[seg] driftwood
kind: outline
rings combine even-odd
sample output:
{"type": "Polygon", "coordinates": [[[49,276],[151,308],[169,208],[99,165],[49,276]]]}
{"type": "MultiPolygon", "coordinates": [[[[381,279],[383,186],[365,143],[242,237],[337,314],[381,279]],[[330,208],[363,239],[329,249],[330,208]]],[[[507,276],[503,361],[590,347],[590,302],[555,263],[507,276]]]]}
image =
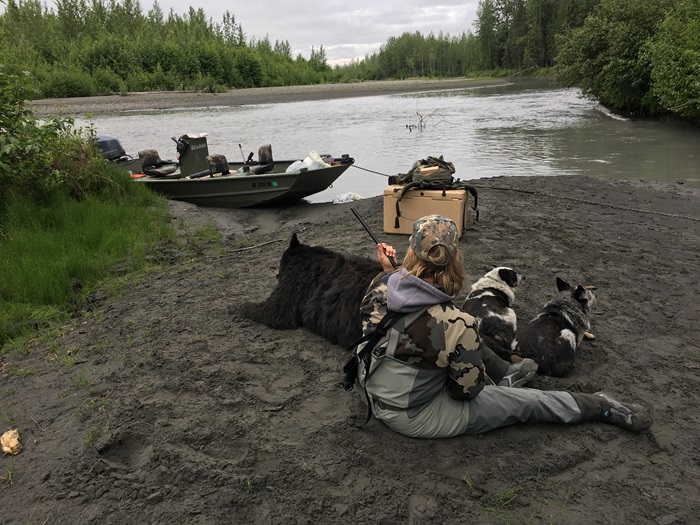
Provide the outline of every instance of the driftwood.
{"type": "Polygon", "coordinates": [[[277,242],[279,242],[283,240],[284,239],[276,239],[274,240],[273,240],[262,243],[247,247],[235,249],[230,250],[230,252],[241,252],[251,250],[277,242]]]}
{"type": "Polygon", "coordinates": [[[411,133],[413,129],[424,130],[428,125],[431,120],[435,122],[432,125],[432,128],[444,123],[450,124],[443,116],[439,115],[440,109],[436,109],[433,113],[425,116],[418,112],[416,113],[418,120],[418,124],[407,124],[406,127],[411,133]]]}

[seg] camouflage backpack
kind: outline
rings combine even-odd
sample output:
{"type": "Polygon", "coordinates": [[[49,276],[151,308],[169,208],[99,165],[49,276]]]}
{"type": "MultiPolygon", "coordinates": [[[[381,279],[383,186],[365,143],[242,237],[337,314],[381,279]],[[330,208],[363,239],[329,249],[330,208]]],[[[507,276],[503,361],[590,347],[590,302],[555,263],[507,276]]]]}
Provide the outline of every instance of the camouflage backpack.
{"type": "Polygon", "coordinates": [[[438,157],[428,156],[427,159],[422,159],[415,162],[407,174],[398,174],[395,179],[395,184],[407,184],[411,182],[442,183],[448,185],[453,182],[453,176],[455,172],[455,168],[452,162],[445,161],[442,156],[438,157]]]}
{"type": "Polygon", "coordinates": [[[475,187],[453,177],[455,170],[454,163],[445,161],[442,155],[439,157],[429,156],[425,159],[417,160],[408,173],[389,177],[389,185],[402,185],[402,188],[393,188],[397,194],[396,207],[395,228],[400,229],[399,218],[401,216],[400,203],[407,192],[417,189],[422,190],[440,190],[445,197],[447,190],[463,189],[468,191],[474,199],[473,209],[476,213],[476,220],[479,221],[478,195],[475,187]]]}
{"type": "Polygon", "coordinates": [[[372,332],[364,335],[349,346],[345,351],[352,351],[352,355],[343,368],[343,379],[341,384],[346,391],[351,391],[356,383],[358,384],[365,394],[368,410],[365,425],[369,420],[372,414],[371,403],[366,389],[362,384],[358,376],[358,370],[361,365],[365,371],[365,383],[387,351],[391,355],[395,349],[398,342],[398,337],[390,337],[389,333],[393,330],[399,333],[405,333],[412,323],[425,313],[431,305],[427,305],[413,312],[407,313],[388,311],[372,332]],[[389,338],[389,345],[380,356],[375,355],[376,345],[389,338]],[[374,361],[374,368],[372,356],[378,357],[378,361],[374,361]]]}

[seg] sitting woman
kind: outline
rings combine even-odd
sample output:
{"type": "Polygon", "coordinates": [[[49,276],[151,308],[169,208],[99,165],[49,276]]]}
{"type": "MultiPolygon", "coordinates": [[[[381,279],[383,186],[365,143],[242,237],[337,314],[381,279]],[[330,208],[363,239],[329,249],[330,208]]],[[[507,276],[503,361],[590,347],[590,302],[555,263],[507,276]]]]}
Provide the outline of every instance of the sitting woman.
{"type": "Polygon", "coordinates": [[[360,362],[357,381],[374,416],[393,430],[406,436],[424,438],[444,438],[464,434],[478,434],[503,426],[526,421],[569,423],[601,421],[634,431],[641,431],[650,427],[653,421],[648,413],[636,405],[623,404],[601,393],[589,394],[519,388],[534,376],[538,365],[528,358],[516,364],[502,360],[480,341],[474,319],[453,304],[453,300],[462,288],[464,276],[461,254],[457,246],[457,227],[451,220],[439,215],[430,215],[416,221],[403,264],[398,271],[392,271],[391,259],[397,254],[393,247],[380,243],[377,252],[384,271],[373,280],[362,302],[363,332],[367,334],[374,331],[386,315],[392,312],[403,314],[374,347],[366,366],[360,362]]]}

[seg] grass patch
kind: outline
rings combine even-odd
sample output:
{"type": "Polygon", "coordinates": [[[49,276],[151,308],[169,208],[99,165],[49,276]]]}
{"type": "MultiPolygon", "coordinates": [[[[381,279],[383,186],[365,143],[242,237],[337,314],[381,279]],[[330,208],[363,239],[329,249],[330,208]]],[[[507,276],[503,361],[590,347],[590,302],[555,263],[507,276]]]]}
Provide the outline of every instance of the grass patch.
{"type": "Polygon", "coordinates": [[[9,459],[7,466],[2,474],[0,474],[0,482],[8,485],[12,485],[13,481],[14,471],[14,459],[9,459]]]}
{"type": "Polygon", "coordinates": [[[137,185],[122,186],[124,174],[115,174],[114,178],[120,182],[101,194],[88,196],[79,200],[58,194],[45,203],[13,194],[5,206],[0,232],[0,299],[0,356],[5,353],[4,345],[10,340],[65,321],[71,312],[85,304],[89,292],[117,271],[123,275],[143,270],[149,263],[145,256],[157,242],[174,242],[174,234],[164,199],[137,185]]]}
{"type": "MultiPolygon", "coordinates": [[[[105,411],[108,405],[108,401],[107,397],[92,397],[87,399],[81,404],[76,407],[74,413],[79,422],[84,422],[88,420],[96,413],[101,413],[105,411]]],[[[96,393],[91,394],[96,396],[96,393]]]]}
{"type": "Polygon", "coordinates": [[[519,485],[514,484],[503,491],[492,495],[485,498],[483,502],[483,510],[493,515],[504,523],[508,523],[506,512],[510,509],[510,505],[517,499],[520,494],[522,489],[519,485]]]}
{"type": "Polygon", "coordinates": [[[87,376],[81,375],[74,379],[74,385],[76,389],[81,389],[90,390],[92,386],[91,380],[87,376]]]}
{"type": "Polygon", "coordinates": [[[199,242],[217,242],[221,241],[221,234],[217,226],[213,223],[197,229],[194,234],[194,238],[199,242]]]}
{"type": "Polygon", "coordinates": [[[93,427],[87,434],[85,440],[85,449],[93,447],[98,439],[102,436],[106,434],[108,430],[106,426],[105,428],[99,427],[93,427]]]}
{"type": "MultiPolygon", "coordinates": [[[[489,515],[505,525],[509,525],[513,523],[523,523],[529,525],[535,523],[546,523],[552,525],[559,523],[572,495],[570,486],[563,497],[563,501],[550,500],[543,495],[543,483],[539,473],[533,480],[513,483],[498,492],[488,490],[474,482],[466,476],[462,479],[468,488],[468,495],[481,503],[480,514],[489,515]],[[524,505],[529,508],[527,519],[523,518],[523,510],[518,508],[524,505]]],[[[552,488],[559,492],[559,483],[552,488]]]]}
{"type": "MultiPolygon", "coordinates": [[[[15,416],[10,404],[6,404],[4,405],[0,405],[0,425],[10,427],[17,426],[17,420],[15,416]],[[8,408],[2,408],[6,406],[8,408]]],[[[1,433],[4,431],[0,431],[0,435],[1,433]]]]}
{"type": "Polygon", "coordinates": [[[31,376],[37,372],[31,368],[17,367],[19,368],[10,367],[7,373],[12,376],[23,378],[31,376]]]}
{"type": "MultiPolygon", "coordinates": [[[[7,387],[2,387],[4,388],[0,388],[0,401],[1,401],[10,397],[14,395],[15,392],[13,388],[7,387]]],[[[1,367],[0,370],[1,372],[1,367]]]]}

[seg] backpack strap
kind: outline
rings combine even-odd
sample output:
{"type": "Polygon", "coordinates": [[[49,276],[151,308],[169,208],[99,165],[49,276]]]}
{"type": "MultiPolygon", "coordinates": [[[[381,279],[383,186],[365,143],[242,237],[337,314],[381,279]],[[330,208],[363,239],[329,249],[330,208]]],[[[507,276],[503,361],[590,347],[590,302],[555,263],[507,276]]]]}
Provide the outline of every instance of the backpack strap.
{"type": "Polygon", "coordinates": [[[357,379],[357,368],[359,361],[363,361],[367,354],[372,351],[377,342],[385,336],[389,328],[401,318],[403,314],[396,312],[388,312],[382,319],[374,331],[368,333],[359,338],[344,350],[351,351],[360,346],[361,344],[366,343],[361,350],[353,354],[343,367],[344,374],[342,384],[346,391],[351,391],[357,379]]]}
{"type": "MultiPolygon", "coordinates": [[[[402,333],[415,321],[426,312],[431,305],[428,305],[418,310],[405,314],[389,311],[382,319],[375,330],[364,336],[350,346],[347,350],[351,350],[361,344],[365,343],[362,349],[352,355],[351,359],[347,362],[343,369],[344,375],[342,382],[343,387],[347,391],[352,390],[355,382],[358,380],[358,368],[362,362],[365,366],[365,384],[371,373],[369,369],[371,362],[371,353],[375,348],[377,343],[385,337],[389,331],[391,327],[401,320],[404,320],[403,326],[399,332],[402,333]]],[[[365,424],[369,421],[372,415],[371,400],[365,387],[363,388],[368,409],[365,424]]],[[[398,341],[398,337],[390,338],[390,343],[396,345],[398,341]]]]}
{"type": "Polygon", "coordinates": [[[396,208],[396,214],[394,228],[400,229],[399,216],[401,218],[400,203],[406,192],[415,189],[432,189],[441,191],[444,198],[448,189],[465,189],[472,195],[474,202],[472,208],[476,214],[476,220],[478,223],[480,211],[478,208],[478,194],[477,190],[474,186],[458,180],[450,183],[444,181],[431,183],[423,181],[414,181],[404,185],[398,192],[395,208],[396,208]]]}
{"type": "Polygon", "coordinates": [[[424,188],[425,183],[421,181],[414,181],[407,184],[402,187],[397,196],[396,205],[395,230],[400,228],[399,218],[401,215],[400,206],[400,202],[404,196],[406,192],[412,189],[419,188],[424,188]]]}
{"type": "Polygon", "coordinates": [[[476,221],[479,221],[478,198],[478,194],[477,189],[473,186],[463,182],[459,182],[459,187],[466,189],[472,196],[474,200],[474,204],[472,208],[476,214],[476,221]]]}
{"type": "Polygon", "coordinates": [[[472,196],[474,200],[474,204],[472,207],[476,214],[476,221],[479,221],[478,196],[477,189],[473,186],[462,181],[458,179],[458,180],[453,183],[452,189],[466,189],[472,196]]]}

